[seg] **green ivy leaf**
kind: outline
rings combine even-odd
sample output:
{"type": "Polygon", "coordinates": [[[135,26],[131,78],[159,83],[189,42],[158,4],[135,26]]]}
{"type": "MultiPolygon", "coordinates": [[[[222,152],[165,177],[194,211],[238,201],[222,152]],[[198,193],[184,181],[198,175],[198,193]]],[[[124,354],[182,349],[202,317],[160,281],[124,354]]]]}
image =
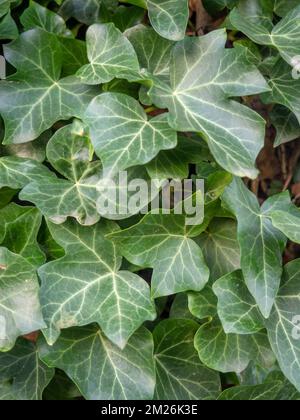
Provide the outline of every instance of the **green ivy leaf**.
{"type": "Polygon", "coordinates": [[[287,143],[296,139],[300,136],[300,125],[298,120],[295,114],[288,109],[283,106],[276,105],[270,115],[271,121],[274,126],[275,126],[276,130],[276,138],[274,144],[276,147],[282,144],[287,143]]]}
{"type": "Polygon", "coordinates": [[[198,328],[198,324],[191,320],[173,319],[162,321],[155,329],[153,335],[155,346],[155,357],[157,381],[155,395],[155,400],[207,400],[216,399],[220,390],[220,379],[218,374],[208,369],[201,364],[193,343],[195,334],[198,328]]]}
{"type": "Polygon", "coordinates": [[[222,323],[224,330],[227,334],[254,334],[264,329],[264,320],[259,310],[258,306],[249,292],[244,282],[244,279],[241,271],[239,270],[225,276],[218,280],[213,286],[213,290],[218,298],[218,314],[222,323]]]}
{"type": "Polygon", "coordinates": [[[76,218],[79,223],[83,225],[92,225],[98,222],[100,218],[96,208],[96,203],[98,196],[97,186],[102,176],[102,165],[100,161],[91,161],[91,144],[86,131],[82,123],[76,121],[72,124],[64,127],[57,131],[48,143],[46,152],[48,160],[51,164],[65,179],[53,177],[46,180],[41,178],[27,185],[20,194],[20,199],[32,202],[39,208],[42,213],[56,223],[63,223],[70,216],[76,218]]]}
{"type": "Polygon", "coordinates": [[[224,30],[219,30],[199,38],[187,38],[175,46],[171,66],[171,88],[158,86],[151,89],[150,96],[160,107],[170,109],[169,122],[172,127],[179,131],[187,131],[200,132],[204,135],[217,162],[224,168],[230,172],[240,176],[256,177],[255,159],[263,145],[264,133],[264,121],[258,115],[248,108],[230,99],[232,97],[254,94],[270,90],[264,79],[255,67],[247,61],[245,48],[224,49],[226,41],[226,34],[224,30]]]}
{"type": "Polygon", "coordinates": [[[153,397],[155,382],[155,372],[153,356],[153,341],[152,336],[144,327],[136,332],[129,341],[125,349],[121,350],[107,339],[100,330],[95,327],[84,327],[82,328],[72,328],[65,331],[54,345],[50,347],[43,341],[39,341],[39,351],[41,359],[48,365],[62,369],[74,381],[85,398],[89,400],[147,400],[153,397]]]}
{"type": "Polygon", "coordinates": [[[125,271],[120,271],[122,259],[118,252],[118,247],[104,237],[117,230],[117,226],[112,222],[102,222],[94,227],[81,227],[72,220],[65,224],[58,226],[49,223],[49,229],[55,241],[65,249],[66,255],[61,259],[48,263],[39,269],[39,275],[42,281],[41,296],[44,318],[48,328],[45,332],[49,344],[55,343],[62,329],[74,326],[82,326],[97,322],[107,337],[119,347],[124,348],[128,339],[140,326],[145,320],[154,320],[156,316],[155,308],[150,298],[150,291],[147,283],[135,274],[125,271]]]}
{"type": "Polygon", "coordinates": [[[18,336],[27,334],[45,327],[40,307],[39,296],[39,283],[33,265],[20,255],[11,252],[6,248],[0,247],[0,292],[1,296],[0,307],[0,326],[1,330],[0,343],[0,347],[1,351],[8,351],[13,347],[18,336]]]}
{"type": "Polygon", "coordinates": [[[22,207],[12,203],[0,210],[1,227],[0,225],[0,242],[2,246],[7,248],[14,253],[22,256],[34,266],[39,266],[45,262],[45,257],[37,242],[37,237],[42,221],[42,216],[38,209],[30,207],[22,207]]]}
{"type": "Polygon", "coordinates": [[[139,224],[123,231],[116,232],[109,236],[119,246],[124,257],[132,263],[144,267],[153,267],[154,270],[151,283],[152,295],[155,298],[190,290],[201,291],[208,281],[209,275],[209,271],[205,263],[201,250],[193,240],[189,237],[189,230],[185,223],[185,217],[178,215],[167,215],[169,216],[148,214],[143,219],[139,224]]]}
{"type": "Polygon", "coordinates": [[[112,22],[108,24],[96,24],[89,27],[86,37],[88,56],[90,64],[83,67],[77,72],[77,76],[81,79],[82,83],[94,85],[109,82],[115,78],[126,78],[136,80],[135,74],[139,74],[140,69],[137,57],[133,47],[126,37],[118,30],[112,22]]]}
{"type": "Polygon", "coordinates": [[[271,382],[266,384],[261,385],[249,386],[245,386],[235,387],[227,390],[222,393],[218,400],[238,400],[243,401],[248,400],[252,401],[267,400],[271,401],[272,400],[277,400],[278,393],[282,387],[282,382],[271,382]]]}
{"type": "Polygon", "coordinates": [[[150,19],[152,25],[155,30],[163,37],[174,41],[178,41],[184,38],[189,17],[188,0],[146,0],[150,19]]]}
{"type": "Polygon", "coordinates": [[[0,386],[0,400],[12,399],[17,400],[41,400],[43,391],[49,383],[54,375],[54,370],[48,367],[39,359],[36,346],[32,343],[24,339],[20,338],[17,343],[14,349],[7,353],[0,353],[0,382],[5,382],[5,386],[0,386]]]}
{"type": "Polygon", "coordinates": [[[285,193],[269,198],[260,209],[256,196],[247,189],[242,180],[236,178],[231,185],[225,192],[223,196],[223,200],[228,208],[235,214],[238,220],[238,238],[241,249],[241,265],[247,286],[258,305],[260,310],[265,318],[268,318],[272,309],[280,284],[282,269],[282,253],[285,247],[286,242],[285,238],[280,231],[274,228],[270,219],[270,214],[276,210],[289,208],[290,202],[289,194],[285,193]]]}
{"type": "Polygon", "coordinates": [[[277,297],[276,302],[270,317],[266,324],[269,338],[272,348],[276,356],[281,369],[290,382],[300,391],[300,352],[299,329],[299,311],[300,293],[299,284],[300,260],[294,260],[286,266],[284,271],[283,282],[277,297]]]}
{"type": "Polygon", "coordinates": [[[0,111],[5,122],[5,144],[16,143],[24,143],[35,139],[45,130],[51,127],[56,121],[73,117],[81,117],[85,111],[86,107],[98,90],[79,83],[77,78],[73,76],[60,79],[60,75],[62,68],[62,51],[59,41],[55,35],[39,29],[34,29],[24,33],[15,41],[4,48],[5,58],[19,71],[0,84],[0,111]]]}
{"type": "Polygon", "coordinates": [[[110,93],[105,93],[95,98],[87,109],[85,120],[89,126],[92,140],[95,151],[102,161],[104,169],[104,173],[106,177],[111,176],[129,167],[145,164],[152,160],[161,150],[171,149],[175,147],[177,143],[177,136],[176,131],[169,127],[166,114],[160,115],[149,120],[145,112],[139,103],[134,99],[124,94],[110,93]]]}
{"type": "Polygon", "coordinates": [[[263,3],[258,0],[254,0],[250,2],[246,0],[241,0],[238,7],[231,12],[230,16],[230,20],[234,27],[248,36],[253,41],[261,45],[266,45],[277,48],[282,58],[292,65],[294,57],[299,54],[300,46],[300,6],[292,9],[275,27],[272,22],[272,3],[263,3]]]}

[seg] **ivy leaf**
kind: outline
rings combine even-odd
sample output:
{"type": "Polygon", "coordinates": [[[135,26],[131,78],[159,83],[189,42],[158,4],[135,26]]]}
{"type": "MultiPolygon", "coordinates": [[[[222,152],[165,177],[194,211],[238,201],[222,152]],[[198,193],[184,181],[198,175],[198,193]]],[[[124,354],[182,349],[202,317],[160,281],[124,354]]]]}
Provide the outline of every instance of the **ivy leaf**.
{"type": "Polygon", "coordinates": [[[263,100],[267,103],[275,103],[280,104],[288,108],[291,112],[295,114],[300,124],[300,101],[297,92],[300,87],[300,79],[293,76],[293,73],[289,65],[282,60],[279,60],[274,66],[270,75],[270,79],[269,83],[271,88],[272,89],[270,93],[267,93],[262,96],[263,100]]]}
{"type": "Polygon", "coordinates": [[[254,350],[250,336],[231,334],[225,334],[221,325],[216,319],[211,323],[205,324],[200,327],[195,337],[195,347],[199,354],[200,360],[207,366],[222,373],[231,372],[241,372],[245,370],[251,360],[254,350]]]}
{"type": "Polygon", "coordinates": [[[87,32],[86,37],[88,56],[90,63],[80,69],[77,74],[83,83],[94,85],[109,82],[115,78],[123,78],[136,79],[135,73],[138,74],[140,70],[137,57],[133,47],[126,37],[118,30],[112,22],[108,24],[97,24],[90,26],[87,32]]]}
{"type": "Polygon", "coordinates": [[[0,20],[0,39],[2,40],[8,39],[13,40],[17,38],[19,34],[17,26],[13,18],[12,17],[10,12],[9,12],[1,19],[0,20]]]}
{"type": "Polygon", "coordinates": [[[154,270],[151,283],[152,295],[155,298],[190,290],[201,291],[208,281],[209,275],[209,271],[205,263],[201,249],[197,245],[193,240],[189,238],[189,231],[185,225],[185,216],[177,215],[161,215],[147,214],[140,223],[128,229],[118,232],[116,232],[109,236],[115,243],[119,245],[122,253],[126,259],[137,266],[148,267],[152,267],[154,270]]]}
{"type": "Polygon", "coordinates": [[[284,0],[275,0],[274,9],[274,11],[278,16],[283,17],[299,5],[299,1],[297,0],[289,0],[288,2],[284,0]]]}
{"type": "Polygon", "coordinates": [[[136,26],[142,22],[145,16],[145,10],[142,9],[138,7],[132,6],[134,7],[119,6],[116,10],[112,18],[113,22],[118,29],[122,32],[123,32],[132,27],[136,26]]]}
{"type": "Polygon", "coordinates": [[[177,134],[168,124],[167,114],[160,115],[149,120],[145,112],[139,103],[134,99],[124,94],[112,93],[105,93],[95,98],[89,106],[87,110],[85,120],[89,126],[93,144],[96,153],[100,158],[103,164],[105,176],[111,176],[129,167],[145,164],[152,160],[160,150],[173,149],[177,143],[177,134]]]}
{"type": "Polygon", "coordinates": [[[265,383],[269,382],[280,381],[282,382],[282,387],[280,391],[278,392],[277,396],[277,400],[287,401],[300,400],[300,394],[296,389],[286,378],[281,371],[273,371],[267,376],[265,383]]]}
{"type": "Polygon", "coordinates": [[[42,216],[38,209],[30,207],[22,207],[12,203],[0,210],[1,227],[0,225],[0,242],[2,246],[7,248],[14,253],[22,256],[35,267],[39,266],[45,262],[45,257],[37,242],[37,237],[42,221],[42,216]]]}
{"type": "Polygon", "coordinates": [[[200,292],[188,292],[188,307],[191,314],[196,318],[200,320],[207,318],[214,318],[217,314],[217,300],[215,295],[210,284],[209,284],[200,292]]]}
{"type": "Polygon", "coordinates": [[[260,312],[256,303],[245,285],[243,276],[241,271],[239,270],[225,276],[218,280],[213,286],[213,290],[218,298],[218,314],[221,320],[225,333],[230,334],[254,334],[265,328],[264,327],[264,320],[260,312]]]}
{"type": "Polygon", "coordinates": [[[171,68],[171,88],[158,86],[154,86],[150,92],[151,99],[161,107],[169,109],[169,124],[178,131],[185,131],[200,132],[204,135],[217,162],[228,171],[239,176],[256,177],[255,160],[264,143],[264,122],[260,116],[248,108],[229,98],[239,96],[250,95],[270,90],[265,81],[254,65],[250,64],[247,60],[245,47],[239,47],[232,49],[225,49],[226,35],[225,30],[217,30],[203,37],[188,38],[174,46],[171,68]]]}
{"type": "Polygon", "coordinates": [[[32,202],[39,208],[42,213],[56,223],[63,223],[70,216],[76,218],[79,223],[83,225],[94,225],[100,218],[96,208],[96,203],[98,196],[97,185],[102,177],[102,166],[100,161],[91,161],[91,146],[89,138],[83,124],[75,120],[74,123],[66,126],[57,131],[48,143],[46,152],[48,160],[57,171],[67,179],[62,179],[54,177],[46,180],[42,178],[31,183],[25,187],[20,195],[20,199],[32,202]]]}
{"type": "Polygon", "coordinates": [[[237,240],[237,226],[235,220],[225,219],[221,219],[215,218],[203,234],[196,239],[196,241],[202,250],[206,261],[210,269],[211,280],[214,281],[218,279],[226,274],[231,272],[240,268],[240,251],[239,244],[237,240]]]}
{"type": "Polygon", "coordinates": [[[5,122],[5,135],[4,144],[19,143],[24,143],[35,139],[44,131],[49,128],[58,120],[82,116],[88,104],[96,93],[97,89],[81,84],[76,77],[72,76],[60,79],[63,61],[62,56],[62,49],[56,35],[37,28],[24,33],[13,43],[4,46],[4,54],[7,60],[17,69],[17,73],[0,83],[0,111],[5,122]]]}
{"type": "Polygon", "coordinates": [[[104,237],[110,233],[116,231],[117,227],[113,222],[102,222],[92,227],[81,227],[74,221],[70,221],[62,225],[54,225],[49,223],[49,229],[55,241],[65,249],[66,255],[61,259],[48,263],[39,269],[39,275],[42,281],[41,292],[41,299],[45,321],[48,327],[45,333],[49,344],[55,343],[62,329],[74,326],[82,326],[97,322],[106,336],[120,348],[124,348],[128,339],[140,326],[145,320],[154,320],[156,316],[155,308],[150,298],[150,291],[147,283],[135,274],[125,271],[120,271],[122,259],[118,252],[118,247],[104,237]]]}
{"type": "Polygon", "coordinates": [[[271,213],[271,217],[273,225],[283,233],[287,237],[292,241],[296,243],[300,243],[300,234],[299,230],[300,224],[300,210],[294,205],[291,202],[289,207],[285,209],[276,209],[271,213]]]}
{"type": "Polygon", "coordinates": [[[282,382],[271,382],[266,384],[251,386],[245,386],[235,387],[228,389],[222,393],[218,400],[224,400],[222,401],[231,400],[236,400],[243,401],[248,400],[252,401],[267,400],[271,401],[272,400],[277,400],[278,393],[282,387],[282,382]]]}
{"type": "Polygon", "coordinates": [[[188,0],[147,0],[147,4],[150,21],[154,29],[163,37],[174,41],[178,41],[184,38],[189,17],[188,0]]]}
{"type": "Polygon", "coordinates": [[[155,371],[153,357],[153,340],[151,334],[143,327],[131,337],[125,349],[121,350],[110,342],[97,327],[84,327],[82,328],[72,328],[65,331],[53,346],[49,346],[43,341],[39,341],[39,348],[40,356],[47,365],[61,369],[73,380],[85,398],[89,400],[150,400],[153,396],[155,384],[155,371]]]}
{"type": "Polygon", "coordinates": [[[276,356],[281,369],[290,382],[300,391],[300,352],[299,329],[298,323],[299,319],[299,313],[300,293],[299,284],[300,260],[295,260],[285,266],[282,285],[276,299],[276,302],[270,317],[266,324],[269,338],[272,348],[276,356]]]}
{"type": "Polygon", "coordinates": [[[201,364],[193,343],[195,334],[198,328],[198,324],[190,320],[169,319],[161,322],[154,330],[153,335],[155,346],[155,357],[157,381],[155,395],[155,400],[207,400],[216,399],[220,391],[220,379],[218,374],[208,369],[201,364]]]}
{"type": "Polygon", "coordinates": [[[28,184],[33,181],[44,181],[47,179],[54,177],[53,173],[44,166],[34,160],[21,158],[21,157],[10,156],[0,157],[0,188],[7,187],[14,189],[20,189],[28,184]]]}
{"type": "Polygon", "coordinates": [[[293,58],[299,54],[300,46],[300,6],[291,10],[277,25],[273,26],[272,19],[272,7],[271,3],[263,3],[258,0],[251,1],[241,0],[238,7],[233,10],[230,15],[230,20],[234,27],[248,36],[253,41],[261,45],[266,45],[277,48],[283,59],[293,66],[293,58]]]}
{"type": "Polygon", "coordinates": [[[66,21],[71,17],[73,17],[79,21],[88,25],[99,22],[101,19],[101,12],[104,12],[106,6],[114,7],[118,4],[116,0],[65,0],[62,4],[59,12],[66,21]]]}
{"type": "Polygon", "coordinates": [[[62,35],[71,35],[67,31],[67,27],[63,18],[50,10],[33,1],[30,1],[30,5],[23,13],[20,18],[20,20],[23,26],[25,31],[38,27],[43,29],[46,31],[51,32],[62,35]]]}
{"type": "Polygon", "coordinates": [[[268,318],[272,309],[280,284],[282,269],[282,255],[286,242],[285,238],[280,231],[274,228],[270,219],[270,214],[277,209],[284,209],[289,208],[290,202],[289,194],[285,193],[269,198],[261,208],[255,195],[247,189],[242,180],[236,178],[223,194],[223,200],[226,205],[236,216],[238,220],[238,238],[241,250],[241,265],[247,286],[258,305],[261,312],[265,318],[268,318]]]}
{"type": "Polygon", "coordinates": [[[17,342],[13,350],[7,353],[0,353],[0,382],[6,381],[6,388],[0,386],[0,400],[6,400],[9,394],[9,399],[20,400],[42,400],[42,395],[44,390],[51,380],[54,375],[54,370],[48,367],[38,358],[36,345],[22,338],[20,338],[17,342]]]}
{"type": "Polygon", "coordinates": [[[300,135],[300,127],[299,122],[296,117],[294,113],[289,111],[290,110],[284,107],[285,106],[276,105],[270,115],[271,121],[274,126],[275,126],[276,130],[276,138],[274,144],[275,148],[280,145],[291,141],[297,139],[300,135]]]}
{"type": "Polygon", "coordinates": [[[35,270],[31,263],[21,256],[11,252],[6,248],[0,247],[0,293],[1,297],[0,306],[0,327],[1,331],[0,342],[0,347],[1,351],[9,351],[14,345],[15,341],[19,335],[24,335],[45,327],[41,312],[38,294],[39,294],[39,285],[35,270]]]}

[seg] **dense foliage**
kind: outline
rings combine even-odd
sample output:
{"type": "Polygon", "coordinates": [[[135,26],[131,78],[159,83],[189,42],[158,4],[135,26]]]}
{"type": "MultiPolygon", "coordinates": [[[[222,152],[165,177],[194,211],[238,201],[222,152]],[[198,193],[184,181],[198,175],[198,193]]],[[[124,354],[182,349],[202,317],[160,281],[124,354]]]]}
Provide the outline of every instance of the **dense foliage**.
{"type": "MultiPolygon", "coordinates": [[[[30,1],[0,0],[0,37],[6,62],[1,61],[0,104],[0,341],[0,399],[34,400],[45,399],[152,400],[215,400],[300,399],[300,248],[299,174],[297,140],[300,136],[300,0],[125,0],[82,0],[30,1]],[[143,179],[147,185],[154,179],[205,179],[205,218],[195,226],[186,226],[185,214],[138,214],[110,218],[98,208],[99,183],[113,179],[125,169],[130,179],[143,179]],[[279,162],[294,161],[281,177],[279,162]]],[[[140,210],[151,200],[146,197],[140,210]]]]}

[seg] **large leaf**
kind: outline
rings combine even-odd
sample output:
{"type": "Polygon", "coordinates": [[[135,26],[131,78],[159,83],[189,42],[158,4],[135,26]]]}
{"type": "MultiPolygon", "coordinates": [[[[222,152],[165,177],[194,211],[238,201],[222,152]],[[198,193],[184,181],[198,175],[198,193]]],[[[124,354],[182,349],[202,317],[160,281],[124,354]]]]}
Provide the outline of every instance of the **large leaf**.
{"type": "Polygon", "coordinates": [[[10,252],[7,248],[1,247],[0,252],[0,348],[3,352],[12,348],[18,336],[30,333],[45,327],[41,311],[39,299],[39,283],[33,266],[21,256],[10,252]]]}
{"type": "Polygon", "coordinates": [[[39,275],[42,281],[41,296],[44,318],[48,328],[45,332],[49,344],[53,344],[57,339],[62,329],[74,326],[82,326],[97,322],[107,337],[119,347],[124,348],[128,339],[145,320],[154,320],[156,315],[154,306],[150,299],[150,291],[146,282],[135,274],[125,271],[120,271],[122,259],[118,251],[118,247],[104,237],[108,234],[117,230],[117,226],[112,222],[102,222],[94,227],[81,227],[72,220],[62,225],[49,224],[50,231],[55,241],[65,249],[66,255],[61,259],[48,263],[39,269],[39,275]]]}
{"type": "Polygon", "coordinates": [[[198,328],[198,324],[190,320],[184,320],[172,319],[161,322],[155,329],[153,333],[155,348],[155,357],[157,381],[155,395],[155,399],[160,400],[199,400],[216,399],[220,389],[220,380],[218,374],[209,370],[201,364],[193,343],[195,334],[198,328]]]}
{"type": "Polygon", "coordinates": [[[82,117],[88,104],[96,93],[97,89],[81,84],[77,78],[73,76],[60,79],[63,61],[61,44],[55,34],[46,32],[41,29],[33,29],[22,34],[16,41],[4,47],[4,54],[7,60],[17,69],[17,73],[0,83],[0,111],[5,122],[5,144],[16,143],[24,143],[34,139],[60,119],[68,119],[72,117],[82,117]]]}
{"type": "Polygon", "coordinates": [[[95,98],[90,105],[87,110],[85,119],[90,128],[91,136],[94,147],[104,166],[104,173],[111,176],[116,173],[129,167],[145,164],[152,160],[160,150],[173,149],[177,143],[177,136],[175,130],[169,127],[166,114],[160,115],[149,120],[145,112],[139,103],[134,99],[124,94],[110,93],[105,93],[95,98]]]}
{"type": "Polygon", "coordinates": [[[20,338],[17,343],[14,349],[7,353],[0,353],[0,383],[6,381],[6,386],[2,388],[0,384],[0,400],[12,399],[17,400],[42,400],[42,395],[44,390],[51,380],[54,374],[54,369],[48,367],[39,359],[36,346],[32,343],[24,339],[20,338]]]}
{"type": "Polygon", "coordinates": [[[76,218],[79,223],[85,225],[93,225],[99,220],[100,216],[97,211],[96,207],[96,203],[98,196],[97,185],[102,177],[102,166],[100,161],[92,161],[91,150],[91,143],[86,131],[81,123],[75,121],[74,123],[66,126],[57,131],[47,145],[47,157],[52,166],[62,175],[67,179],[63,179],[54,177],[46,180],[42,178],[36,180],[25,187],[20,195],[21,199],[32,202],[40,209],[42,213],[56,223],[62,223],[70,216],[76,218]]]}
{"type": "Polygon", "coordinates": [[[40,357],[49,365],[63,370],[76,384],[85,398],[89,400],[147,400],[153,397],[155,382],[155,373],[153,355],[153,340],[151,334],[143,327],[132,336],[124,350],[121,350],[107,339],[100,330],[94,327],[85,327],[83,328],[72,328],[65,331],[54,345],[50,347],[44,342],[40,340],[39,347],[40,357]]]}
{"type": "Polygon", "coordinates": [[[94,84],[106,83],[117,77],[120,78],[126,77],[136,79],[135,73],[139,73],[140,69],[137,57],[133,47],[126,37],[115,27],[113,23],[107,24],[97,24],[90,26],[87,32],[86,39],[88,52],[89,64],[81,68],[77,73],[77,75],[83,83],[94,84]]]}
{"type": "Polygon", "coordinates": [[[10,251],[22,256],[34,266],[39,266],[45,262],[45,257],[37,242],[37,237],[42,221],[42,216],[38,209],[30,207],[22,207],[12,203],[0,210],[0,218],[1,222],[0,229],[0,242],[2,247],[7,247],[10,251]]]}
{"type": "Polygon", "coordinates": [[[271,345],[280,366],[285,375],[294,386],[300,391],[300,350],[299,327],[300,289],[299,285],[300,265],[300,259],[292,262],[285,267],[283,281],[281,288],[277,297],[275,305],[270,317],[266,324],[271,345]]]}
{"type": "Polygon", "coordinates": [[[264,79],[255,67],[247,61],[246,48],[225,49],[226,34],[223,29],[198,38],[187,38],[175,46],[171,64],[171,87],[155,85],[150,94],[153,100],[161,107],[170,109],[169,122],[172,127],[180,131],[189,131],[200,132],[204,135],[215,158],[220,165],[230,172],[240,176],[256,177],[255,159],[263,145],[264,137],[264,120],[248,108],[229,98],[254,94],[270,90],[264,79]]]}
{"type": "Polygon", "coordinates": [[[253,296],[265,318],[268,318],[272,309],[280,284],[282,269],[282,254],[286,243],[285,238],[272,224],[270,220],[270,214],[276,210],[289,208],[290,203],[289,194],[285,193],[269,198],[261,208],[255,195],[247,189],[242,180],[236,178],[224,193],[223,198],[226,205],[236,216],[238,220],[238,238],[241,249],[241,265],[247,286],[253,296]]]}
{"type": "Polygon", "coordinates": [[[109,236],[113,241],[120,246],[122,254],[132,263],[144,267],[153,267],[154,270],[151,283],[152,295],[154,297],[167,296],[172,294],[190,290],[199,291],[203,289],[209,278],[209,271],[205,263],[201,250],[193,240],[189,238],[188,228],[185,224],[185,217],[178,215],[161,215],[147,214],[139,224],[123,231],[117,232],[109,236]]]}
{"type": "Polygon", "coordinates": [[[178,41],[184,38],[189,16],[188,0],[146,0],[149,14],[150,21],[154,28],[161,36],[174,41],[178,41]]]}

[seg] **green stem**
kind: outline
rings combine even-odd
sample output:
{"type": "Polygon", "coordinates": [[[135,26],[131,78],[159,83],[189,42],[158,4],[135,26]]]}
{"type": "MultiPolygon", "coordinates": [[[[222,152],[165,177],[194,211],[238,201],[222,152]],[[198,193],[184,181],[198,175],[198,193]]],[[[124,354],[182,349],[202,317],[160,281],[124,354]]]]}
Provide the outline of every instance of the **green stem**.
{"type": "Polygon", "coordinates": [[[146,114],[148,114],[152,112],[157,110],[158,109],[154,106],[152,106],[146,109],[145,110],[146,114]]]}

